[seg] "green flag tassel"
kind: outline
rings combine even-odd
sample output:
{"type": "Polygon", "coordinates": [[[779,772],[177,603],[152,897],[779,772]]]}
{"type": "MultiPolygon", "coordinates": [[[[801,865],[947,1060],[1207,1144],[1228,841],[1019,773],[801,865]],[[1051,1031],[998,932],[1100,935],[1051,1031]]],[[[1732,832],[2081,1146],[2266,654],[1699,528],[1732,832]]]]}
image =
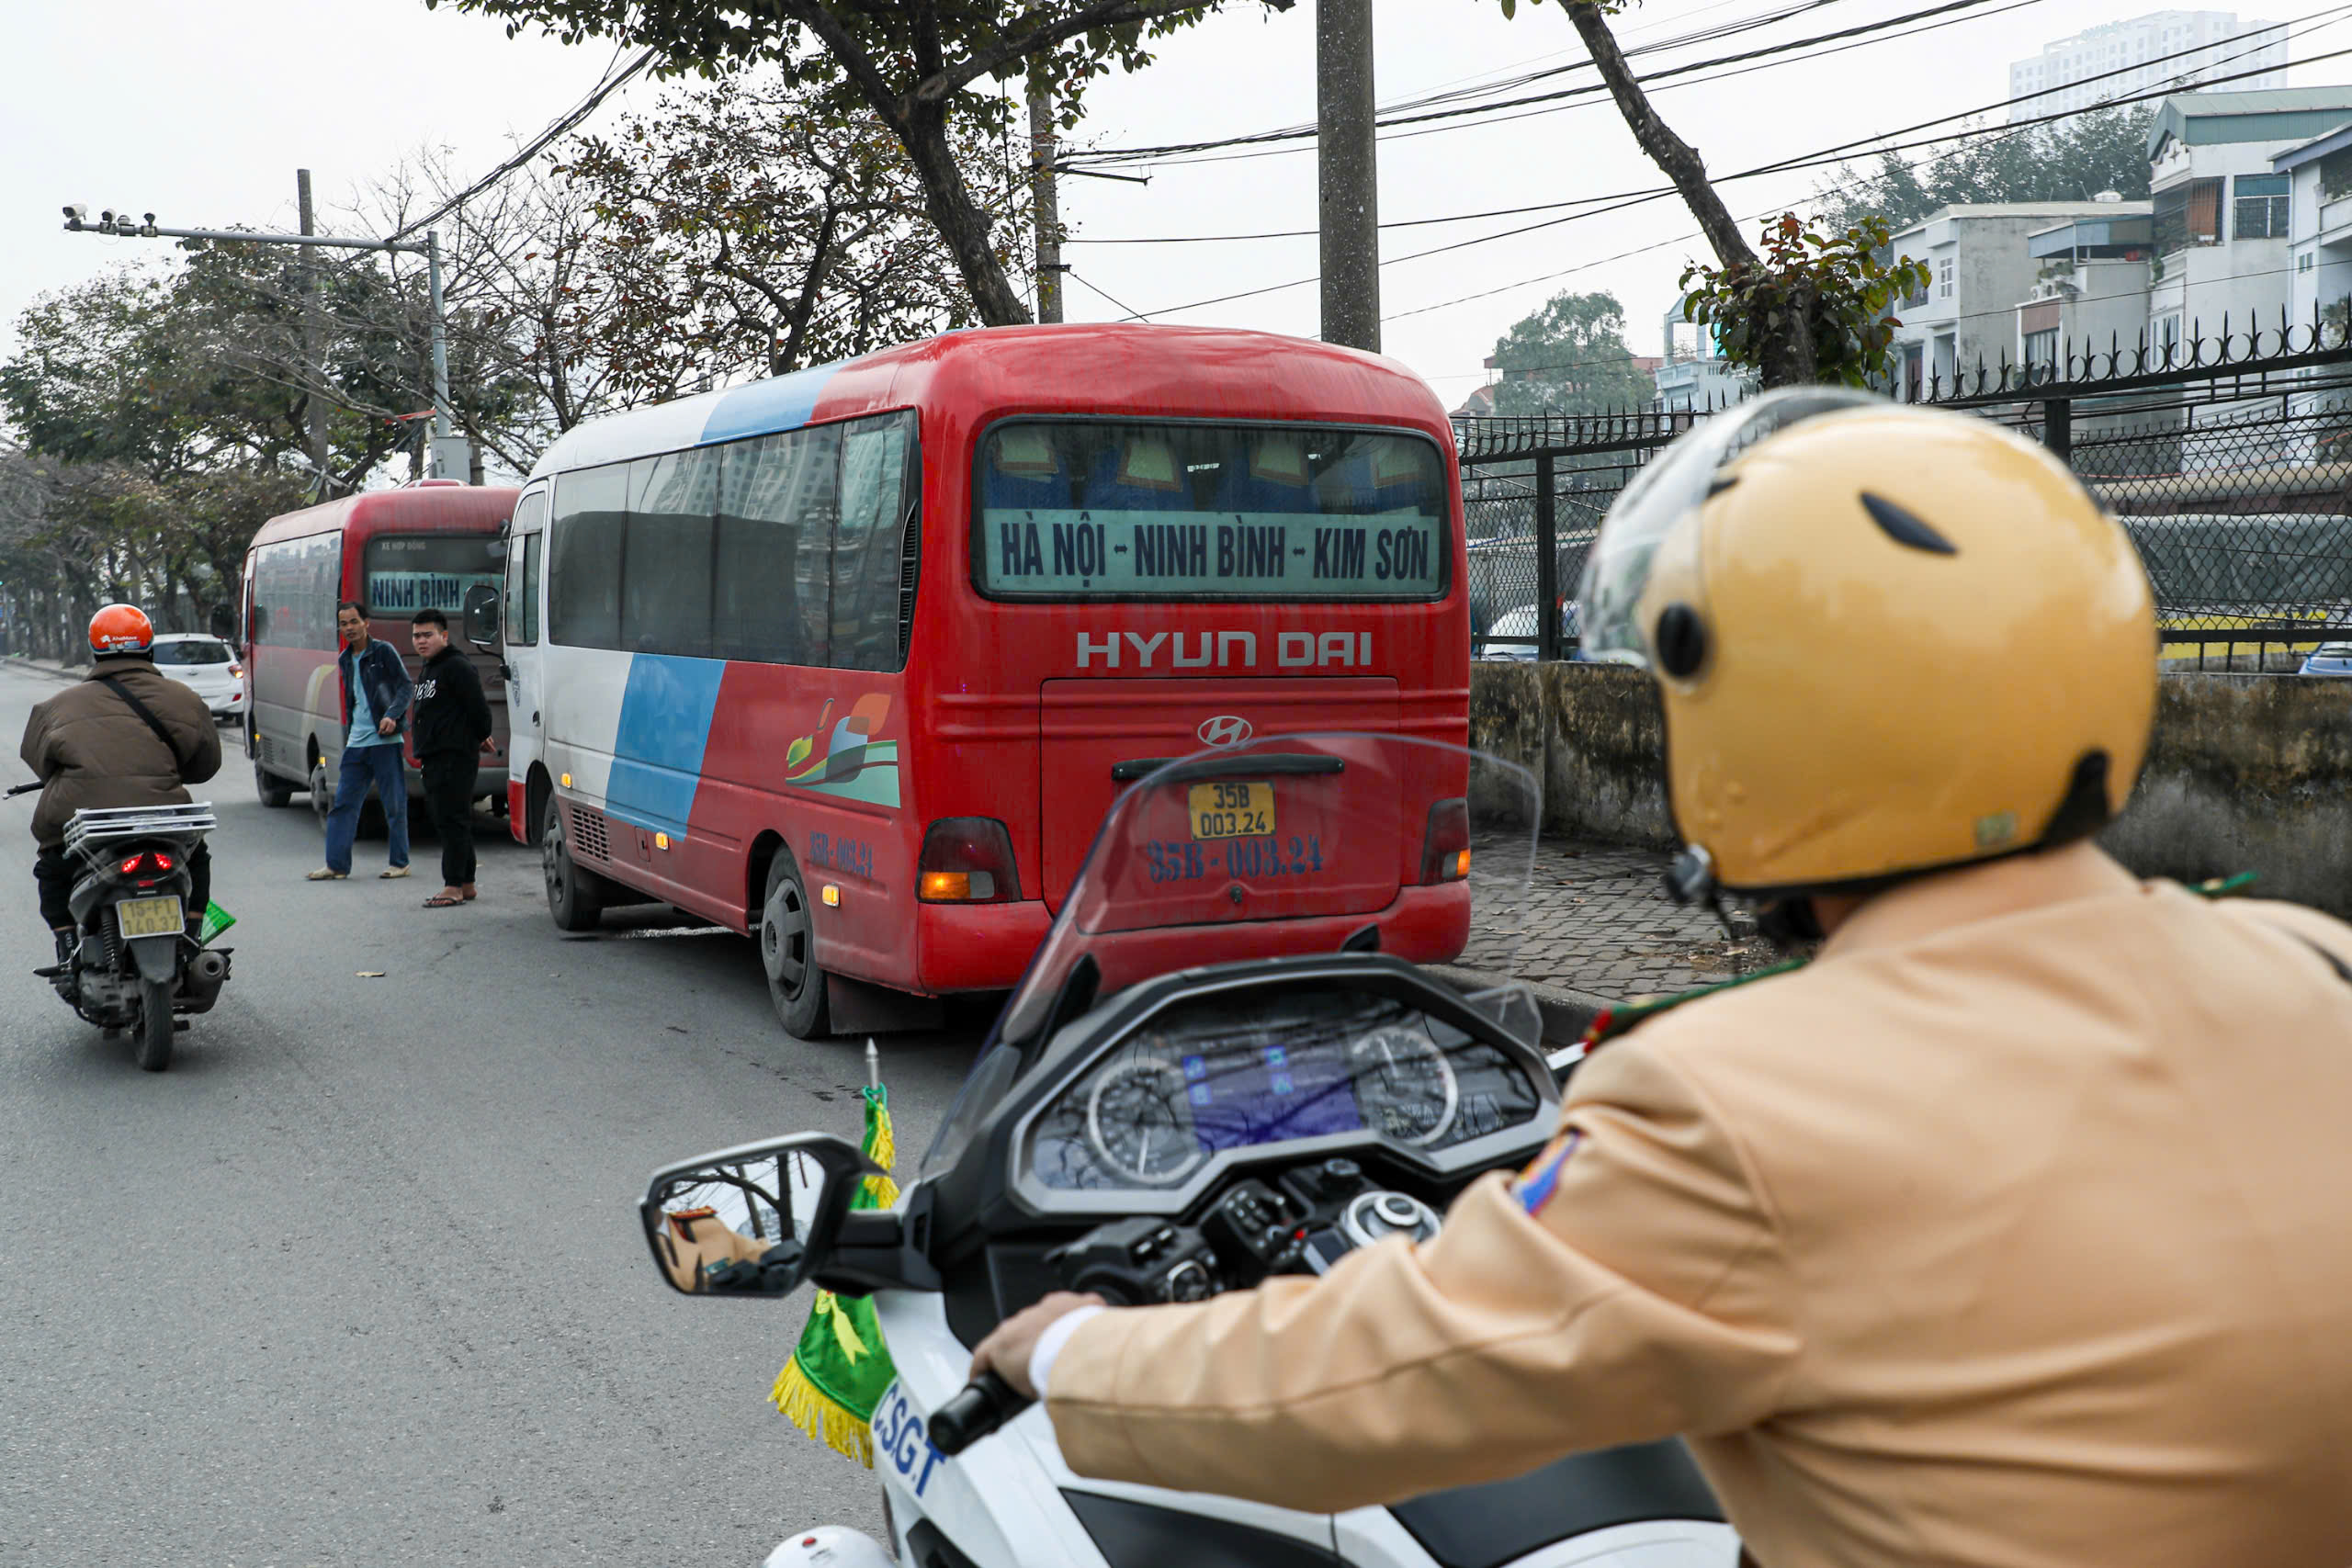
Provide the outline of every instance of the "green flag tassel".
{"type": "MultiPolygon", "coordinates": [[[[799,1343],[776,1379],[769,1398],[778,1410],[811,1438],[870,1468],[873,1461],[870,1421],[876,1401],[897,1375],[870,1300],[819,1291],[799,1343]]],[[[865,1102],[864,1153],[887,1172],[895,1161],[895,1139],[885,1089],[877,1084],[862,1091],[865,1102]]],[[[854,1208],[887,1208],[897,1201],[898,1187],[888,1174],[867,1177],[852,1203],[854,1208]]]]}

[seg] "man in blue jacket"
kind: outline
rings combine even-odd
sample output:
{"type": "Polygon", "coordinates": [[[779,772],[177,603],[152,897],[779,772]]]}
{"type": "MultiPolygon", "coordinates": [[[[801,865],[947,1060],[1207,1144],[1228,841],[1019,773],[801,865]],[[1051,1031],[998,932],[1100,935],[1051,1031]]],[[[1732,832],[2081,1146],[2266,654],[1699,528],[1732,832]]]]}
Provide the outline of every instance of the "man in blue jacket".
{"type": "Polygon", "coordinates": [[[357,818],[372,783],[382,807],[388,828],[388,867],[379,876],[389,880],[409,875],[406,783],[401,739],[413,688],[401,657],[389,645],[369,637],[366,605],[348,600],[337,605],[337,626],[345,647],[338,658],[345,739],[326,831],[326,865],[307,874],[311,881],[345,879],[350,874],[357,818]]]}

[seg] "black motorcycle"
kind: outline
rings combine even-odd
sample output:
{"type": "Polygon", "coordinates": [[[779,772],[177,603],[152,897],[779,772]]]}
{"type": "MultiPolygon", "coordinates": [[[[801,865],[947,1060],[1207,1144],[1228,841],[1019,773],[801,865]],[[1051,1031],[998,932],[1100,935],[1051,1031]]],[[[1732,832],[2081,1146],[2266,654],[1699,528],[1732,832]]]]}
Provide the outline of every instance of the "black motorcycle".
{"type": "Polygon", "coordinates": [[[230,974],[232,949],[202,946],[188,930],[189,856],[218,822],[209,803],[76,811],[67,828],[63,848],[78,868],[69,904],[79,939],[68,961],[36,970],[84,1020],[109,1033],[130,1032],[136,1062],[144,1071],[163,1071],[171,1065],[176,1030],[187,1027],[183,1016],[210,1010],[230,974]]]}

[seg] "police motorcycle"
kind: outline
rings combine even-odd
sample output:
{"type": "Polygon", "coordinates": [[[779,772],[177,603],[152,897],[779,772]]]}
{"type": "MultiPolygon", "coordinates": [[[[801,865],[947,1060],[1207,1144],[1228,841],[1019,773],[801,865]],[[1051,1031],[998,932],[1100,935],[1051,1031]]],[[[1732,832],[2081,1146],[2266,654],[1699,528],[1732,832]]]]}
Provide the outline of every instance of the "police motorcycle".
{"type": "MultiPolygon", "coordinates": [[[[130,1032],[135,1060],[143,1070],[160,1072],[168,1068],[185,1016],[211,1010],[231,972],[231,949],[203,946],[188,934],[186,906],[192,889],[187,856],[218,823],[209,803],[75,811],[67,827],[62,846],[78,869],[69,903],[79,939],[68,961],[36,970],[83,1019],[110,1034],[130,1032]]],[[[34,783],[9,790],[11,795],[39,790],[34,783]]]]}
{"type": "Polygon", "coordinates": [[[1434,1235],[1453,1198],[1482,1173],[1526,1166],[1556,1130],[1560,1085],[1580,1050],[1544,1051],[1534,998],[1521,987],[1457,988],[1430,964],[1510,975],[1532,864],[1538,788],[1523,769],[1461,749],[1397,736],[1278,736],[1164,763],[1120,796],[914,1178],[890,1210],[850,1207],[871,1165],[844,1139],[813,1132],[707,1155],[656,1172],[639,1206],[647,1241],[665,1281],[699,1295],[783,1297],[804,1284],[871,1298],[897,1372],[871,1420],[888,1540],[831,1525],[789,1536],[766,1562],[854,1568],[1154,1568],[1160,1563],[1400,1568],[1733,1568],[1739,1544],[1685,1450],[1671,1440],[1569,1457],[1520,1478],[1331,1515],[1085,1478],[1065,1465],[1047,1416],[991,1375],[967,1386],[972,1348],[1000,1322],[1056,1288],[1097,1292],[1116,1304],[1198,1301],[1283,1273],[1322,1273],[1351,1249],[1396,1233],[1434,1235]],[[726,1257],[681,1259],[676,1235],[716,1211],[733,1222],[726,1257]]]}

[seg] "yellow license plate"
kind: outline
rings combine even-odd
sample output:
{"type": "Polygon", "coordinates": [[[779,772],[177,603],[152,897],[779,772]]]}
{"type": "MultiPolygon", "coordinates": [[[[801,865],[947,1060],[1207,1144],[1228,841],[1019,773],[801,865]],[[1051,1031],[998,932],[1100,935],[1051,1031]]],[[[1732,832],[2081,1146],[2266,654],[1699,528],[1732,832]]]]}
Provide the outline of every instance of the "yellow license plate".
{"type": "Polygon", "coordinates": [[[117,905],[117,913],[122,937],[128,939],[153,936],[183,934],[184,918],[181,899],[175,896],[123,900],[117,905]]]}
{"type": "Polygon", "coordinates": [[[1270,782],[1234,783],[1218,782],[1189,785],[1188,799],[1194,839],[1204,840],[1268,837],[1275,832],[1274,793],[1270,782]]]}

